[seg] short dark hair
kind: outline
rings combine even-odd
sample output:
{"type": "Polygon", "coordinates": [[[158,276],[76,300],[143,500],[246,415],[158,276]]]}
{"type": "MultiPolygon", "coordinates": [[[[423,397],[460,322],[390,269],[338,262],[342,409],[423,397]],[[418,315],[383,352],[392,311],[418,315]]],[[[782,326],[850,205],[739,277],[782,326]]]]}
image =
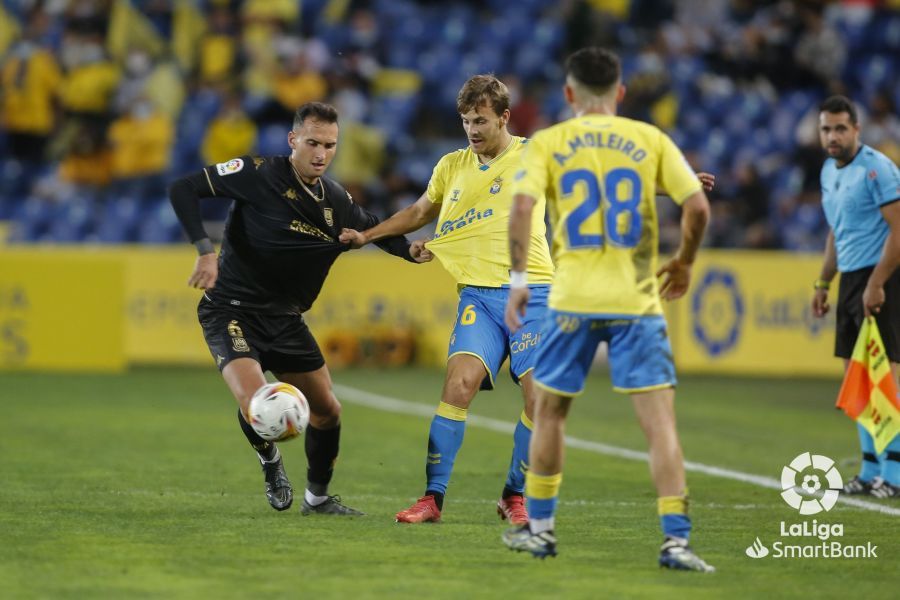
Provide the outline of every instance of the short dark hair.
{"type": "Polygon", "coordinates": [[[586,86],[596,93],[604,93],[610,90],[621,77],[621,66],[619,58],[615,53],[600,47],[587,47],[577,51],[568,57],[565,64],[566,74],[572,77],[578,82],[586,86]]]}
{"type": "Polygon", "coordinates": [[[835,95],[826,99],[820,106],[820,112],[827,112],[833,114],[848,113],[851,124],[856,125],[858,120],[858,115],[855,107],[852,101],[848,98],[842,95],[835,95]]]}
{"type": "Polygon", "coordinates": [[[325,103],[317,102],[309,102],[299,107],[295,113],[293,121],[293,128],[301,127],[303,123],[307,118],[328,123],[338,123],[338,113],[334,106],[325,103]]]}
{"type": "Polygon", "coordinates": [[[458,93],[457,102],[457,111],[461,114],[466,113],[481,105],[489,105],[498,116],[503,114],[510,106],[510,95],[507,86],[492,74],[480,74],[468,79],[458,93]]]}

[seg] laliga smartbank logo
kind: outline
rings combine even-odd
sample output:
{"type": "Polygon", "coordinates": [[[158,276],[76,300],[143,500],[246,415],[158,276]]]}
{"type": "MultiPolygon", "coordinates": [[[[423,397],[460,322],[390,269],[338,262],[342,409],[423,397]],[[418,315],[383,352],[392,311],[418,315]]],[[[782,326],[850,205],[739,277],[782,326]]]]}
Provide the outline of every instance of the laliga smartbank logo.
{"type": "MultiPolygon", "coordinates": [[[[848,544],[834,538],[844,538],[844,524],[823,522],[814,519],[795,523],[780,522],[779,539],[771,543],[771,549],[758,537],[745,551],[747,557],[759,559],[769,556],[773,558],[877,558],[877,546],[868,541],[863,545],[848,544]]],[[[782,470],[781,481],[783,490],[781,496],[787,504],[801,515],[808,516],[830,511],[834,506],[843,487],[843,480],[832,459],[822,455],[814,455],[807,452],[797,456],[782,470]]]]}
{"type": "Polygon", "coordinates": [[[782,487],[783,491],[781,495],[785,502],[793,508],[798,509],[801,515],[811,515],[831,510],[837,501],[839,492],[843,487],[842,477],[835,467],[833,459],[820,455],[812,455],[808,452],[799,455],[787,466],[783,468],[781,476],[782,487]],[[821,495],[817,495],[823,488],[823,477],[819,474],[824,473],[824,480],[828,486],[821,495]],[[816,472],[810,473],[813,468],[816,472]]]}

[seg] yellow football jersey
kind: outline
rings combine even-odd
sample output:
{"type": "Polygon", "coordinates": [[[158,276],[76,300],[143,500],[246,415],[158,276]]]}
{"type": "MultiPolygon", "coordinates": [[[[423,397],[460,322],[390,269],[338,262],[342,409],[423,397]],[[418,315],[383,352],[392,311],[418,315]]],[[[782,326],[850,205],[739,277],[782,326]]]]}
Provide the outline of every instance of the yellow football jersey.
{"type": "Polygon", "coordinates": [[[655,202],[657,185],[679,204],[702,187],[699,180],[671,139],[655,126],[612,115],[591,114],[571,119],[536,133],[523,156],[523,168],[517,175],[513,191],[537,198],[546,195],[553,235],[553,256],[556,267],[549,303],[553,309],[603,316],[624,316],[662,314],[657,279],[658,226],[655,202]]]}
{"type": "MultiPolygon", "coordinates": [[[[432,202],[442,204],[433,239],[427,245],[459,284],[489,287],[500,287],[509,283],[511,263],[508,246],[508,225],[512,202],[512,178],[520,166],[523,149],[527,147],[528,139],[514,136],[510,145],[487,164],[482,164],[470,148],[455,151],[444,156],[435,167],[427,189],[427,196],[432,202]]],[[[552,279],[553,267],[545,235],[544,212],[544,194],[535,195],[538,200],[533,221],[528,257],[528,283],[533,284],[549,284],[552,279]]]]}

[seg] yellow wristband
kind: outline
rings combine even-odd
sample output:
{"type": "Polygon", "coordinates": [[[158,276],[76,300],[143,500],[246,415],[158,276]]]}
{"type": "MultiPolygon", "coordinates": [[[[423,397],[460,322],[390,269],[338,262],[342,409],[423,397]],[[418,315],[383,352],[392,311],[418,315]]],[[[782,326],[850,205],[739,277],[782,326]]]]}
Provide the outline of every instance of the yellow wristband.
{"type": "Polygon", "coordinates": [[[814,290],[829,290],[830,286],[830,282],[822,279],[817,279],[814,283],[814,290]]]}

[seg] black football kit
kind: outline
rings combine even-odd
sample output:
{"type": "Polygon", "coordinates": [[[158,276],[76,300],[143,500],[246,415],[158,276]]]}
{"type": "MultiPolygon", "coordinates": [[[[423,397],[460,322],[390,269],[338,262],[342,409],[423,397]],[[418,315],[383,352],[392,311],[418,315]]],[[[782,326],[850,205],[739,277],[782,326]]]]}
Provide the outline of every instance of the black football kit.
{"type": "MultiPolygon", "coordinates": [[[[302,182],[286,156],[268,157],[243,156],[227,162],[206,167],[202,172],[176,181],[171,188],[172,205],[193,243],[205,237],[197,199],[204,197],[221,197],[233,199],[218,260],[219,274],[214,287],[206,292],[197,310],[210,350],[220,369],[236,357],[255,358],[264,369],[276,372],[305,372],[321,368],[324,360],[301,315],[313,305],[333,263],[350,246],[337,241],[343,227],[363,231],[377,224],[379,219],[356,204],[342,186],[327,177],[321,177],[313,187],[302,182]]],[[[385,251],[413,262],[409,254],[409,242],[403,237],[392,237],[375,243],[385,251]]]]}

